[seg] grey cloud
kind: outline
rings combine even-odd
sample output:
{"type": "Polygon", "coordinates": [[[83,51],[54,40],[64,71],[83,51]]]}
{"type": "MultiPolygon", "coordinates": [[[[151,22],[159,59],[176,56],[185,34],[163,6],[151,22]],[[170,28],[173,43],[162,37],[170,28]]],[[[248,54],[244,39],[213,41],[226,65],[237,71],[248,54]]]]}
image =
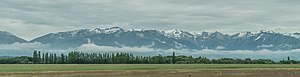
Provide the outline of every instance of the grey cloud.
{"type": "Polygon", "coordinates": [[[46,33],[67,30],[102,27],[118,26],[131,29],[132,28],[155,29],[172,29],[176,28],[195,32],[208,31],[219,31],[227,33],[232,33],[244,31],[272,30],[280,32],[296,32],[300,27],[299,20],[300,16],[298,8],[300,7],[298,4],[300,1],[294,0],[290,1],[278,0],[225,0],[216,0],[212,1],[208,0],[138,0],[128,0],[124,1],[116,0],[90,0],[86,1],[80,0],[0,0],[0,19],[7,20],[14,20],[21,21],[23,26],[32,28],[24,28],[29,30],[19,30],[12,26],[4,26],[8,24],[0,24],[3,26],[0,30],[7,30],[20,36],[29,39],[46,33]],[[41,29],[37,32],[29,32],[33,29],[41,29]],[[29,34],[22,34],[20,33],[28,33],[29,34]],[[48,28],[46,29],[42,29],[40,28],[48,28]]]}

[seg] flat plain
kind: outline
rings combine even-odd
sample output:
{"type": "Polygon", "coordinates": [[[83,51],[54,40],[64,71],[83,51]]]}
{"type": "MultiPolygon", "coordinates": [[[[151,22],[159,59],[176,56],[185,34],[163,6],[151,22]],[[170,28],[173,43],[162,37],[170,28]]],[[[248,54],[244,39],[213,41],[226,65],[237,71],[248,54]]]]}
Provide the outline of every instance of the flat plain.
{"type": "Polygon", "coordinates": [[[0,64],[0,77],[300,77],[300,65],[296,64],[0,64]]]}

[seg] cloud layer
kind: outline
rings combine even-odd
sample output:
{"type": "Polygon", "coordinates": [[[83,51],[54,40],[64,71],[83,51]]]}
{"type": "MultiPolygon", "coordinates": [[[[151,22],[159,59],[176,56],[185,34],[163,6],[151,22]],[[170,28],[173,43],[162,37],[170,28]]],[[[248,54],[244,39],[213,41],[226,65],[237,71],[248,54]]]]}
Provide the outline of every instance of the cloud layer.
{"type": "Polygon", "coordinates": [[[193,57],[197,57],[202,56],[210,58],[225,58],[223,57],[232,58],[243,58],[266,59],[271,59],[279,61],[279,60],[286,59],[287,56],[289,56],[293,58],[294,59],[300,60],[300,59],[297,54],[300,54],[300,50],[298,49],[287,51],[279,51],[261,50],[257,51],[247,50],[236,50],[232,51],[214,50],[210,49],[198,50],[183,50],[185,49],[180,50],[170,49],[169,50],[155,49],[144,47],[138,47],[140,48],[134,47],[125,47],[119,48],[115,47],[103,46],[97,46],[93,44],[85,44],[81,46],[76,48],[76,50],[80,51],[91,52],[98,52],[102,53],[107,52],[111,53],[114,52],[127,52],[136,54],[141,55],[159,55],[157,54],[166,55],[171,55],[173,51],[177,53],[177,55],[192,55],[193,57]]]}
{"type": "Polygon", "coordinates": [[[109,53],[126,52],[136,54],[134,55],[151,56],[160,54],[163,55],[170,55],[173,53],[171,52],[176,52],[177,55],[190,55],[194,57],[204,56],[205,57],[214,59],[219,58],[225,58],[223,57],[230,58],[245,58],[262,59],[260,58],[267,59],[271,59],[279,61],[280,60],[284,59],[288,56],[289,56],[293,59],[298,60],[300,60],[298,53],[299,54],[300,54],[300,50],[299,49],[287,51],[279,51],[261,50],[257,51],[245,50],[225,51],[221,50],[213,50],[209,49],[199,50],[183,50],[185,49],[179,50],[172,49],[166,50],[158,49],[154,49],[146,47],[124,47],[118,48],[120,47],[101,46],[97,46],[93,44],[85,44],[79,47],[70,49],[62,50],[51,49],[50,50],[49,45],[45,45],[40,43],[13,43],[15,44],[5,45],[0,45],[0,56],[8,55],[11,56],[25,56],[23,55],[31,56],[33,50],[38,50],[42,52],[46,52],[59,53],[57,54],[63,53],[67,53],[73,51],[91,52],[100,53],[109,53]]]}
{"type": "Polygon", "coordinates": [[[0,30],[5,30],[29,40],[35,37],[51,32],[71,30],[85,28],[105,27],[118,26],[129,29],[133,28],[152,29],[181,29],[198,32],[203,31],[219,31],[227,33],[246,31],[271,30],[282,32],[294,32],[298,31],[300,22],[297,22],[300,20],[299,1],[295,0],[290,1],[276,0],[251,0],[247,1],[241,0],[228,0],[224,1],[220,0],[211,1],[205,0],[190,0],[186,1],[180,0],[130,0],[123,1],[117,0],[89,0],[87,1],[79,0],[9,0],[0,0],[0,30]]]}
{"type": "Polygon", "coordinates": [[[8,44],[1,44],[0,46],[0,50],[28,50],[43,49],[48,49],[46,48],[50,47],[50,45],[46,45],[38,42],[30,43],[20,43],[16,42],[18,43],[8,44]]]}

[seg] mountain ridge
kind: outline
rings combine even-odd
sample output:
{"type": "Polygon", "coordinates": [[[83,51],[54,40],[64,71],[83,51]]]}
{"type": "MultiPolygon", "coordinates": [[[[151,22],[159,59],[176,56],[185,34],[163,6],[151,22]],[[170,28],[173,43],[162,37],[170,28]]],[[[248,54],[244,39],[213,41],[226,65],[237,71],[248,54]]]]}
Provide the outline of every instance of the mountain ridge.
{"type": "Polygon", "coordinates": [[[1,39],[0,44],[11,44],[17,42],[22,43],[29,42],[25,40],[10,33],[6,31],[0,31],[0,41],[1,39]]]}
{"type": "Polygon", "coordinates": [[[300,49],[300,33],[277,33],[273,31],[268,31],[262,30],[259,32],[241,32],[233,34],[225,34],[217,31],[215,32],[211,32],[193,33],[177,29],[169,30],[153,30],[135,29],[129,30],[118,27],[112,27],[108,28],[83,29],[62,32],[50,33],[26,42],[32,43],[33,42],[39,42],[43,44],[47,44],[51,45],[51,48],[59,49],[63,49],[74,48],[79,47],[85,44],[94,44],[98,46],[125,47],[123,46],[130,47],[147,47],[157,49],[179,49],[200,50],[206,49],[223,50],[260,50],[264,49],[276,51],[277,50],[285,50],[300,49]]]}

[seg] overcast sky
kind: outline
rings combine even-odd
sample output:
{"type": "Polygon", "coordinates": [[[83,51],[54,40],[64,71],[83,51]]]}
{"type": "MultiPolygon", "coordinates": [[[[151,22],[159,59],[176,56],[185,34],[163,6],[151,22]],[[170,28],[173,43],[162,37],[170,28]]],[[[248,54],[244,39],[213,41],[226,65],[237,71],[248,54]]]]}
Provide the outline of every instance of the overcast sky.
{"type": "Polygon", "coordinates": [[[0,31],[8,31],[18,36],[27,40],[30,40],[36,37],[41,36],[50,32],[54,32],[88,28],[105,28],[114,26],[118,26],[123,28],[130,29],[134,28],[167,30],[168,29],[179,29],[196,32],[209,31],[218,31],[226,33],[231,33],[247,31],[272,30],[278,32],[288,33],[299,32],[300,28],[300,0],[240,0],[166,0],[0,0],[0,31]]]}

